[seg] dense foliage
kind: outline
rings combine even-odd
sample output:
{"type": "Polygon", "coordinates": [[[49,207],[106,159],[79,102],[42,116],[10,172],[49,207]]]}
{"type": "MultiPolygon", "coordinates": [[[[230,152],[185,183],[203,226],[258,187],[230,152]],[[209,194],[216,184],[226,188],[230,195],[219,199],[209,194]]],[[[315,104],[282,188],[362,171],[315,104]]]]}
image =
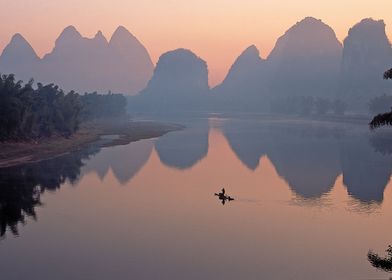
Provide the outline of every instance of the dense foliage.
{"type": "Polygon", "coordinates": [[[0,78],[0,141],[9,140],[18,140],[37,139],[54,135],[59,135],[68,137],[74,133],[78,128],[81,121],[102,117],[113,117],[125,114],[126,106],[126,98],[120,94],[99,95],[96,93],[85,94],[82,96],[72,91],[66,94],[57,86],[53,84],[43,85],[38,83],[36,88],[33,87],[33,79],[26,84],[21,81],[16,81],[14,75],[10,75],[2,75],[0,78]]]}
{"type": "Polygon", "coordinates": [[[384,79],[392,79],[392,68],[388,70],[384,73],[384,79]]]}
{"type": "Polygon", "coordinates": [[[95,92],[93,93],[86,93],[80,96],[80,103],[82,104],[81,119],[82,121],[94,119],[113,117],[117,117],[122,116],[126,114],[127,105],[127,101],[125,97],[121,94],[114,94],[109,92],[109,94],[105,95],[98,94],[95,92]]]}
{"type": "Polygon", "coordinates": [[[383,126],[390,125],[392,125],[392,111],[390,112],[376,115],[372,120],[369,125],[373,129],[383,126]]]}
{"type": "Polygon", "coordinates": [[[387,250],[386,249],[387,256],[385,257],[380,257],[378,254],[374,253],[371,250],[368,254],[368,259],[372,266],[378,269],[388,272],[392,272],[392,246],[389,246],[387,250]]]}
{"type": "Polygon", "coordinates": [[[33,88],[33,80],[23,86],[21,81],[16,81],[13,75],[2,75],[0,79],[0,139],[18,139],[37,138],[50,136],[55,133],[67,136],[71,134],[78,128],[79,122],[79,113],[81,109],[77,94],[73,92],[66,94],[56,86],[52,84],[46,85],[38,84],[36,89],[33,88]]]}
{"type": "MultiPolygon", "coordinates": [[[[388,112],[376,115],[369,124],[372,129],[387,125],[392,125],[392,97],[384,95],[380,97],[376,98],[371,101],[369,106],[370,110],[374,113],[379,113],[382,108],[384,112],[389,109],[389,112],[388,112]]],[[[392,79],[392,69],[388,69],[384,74],[384,79],[392,79]]]]}

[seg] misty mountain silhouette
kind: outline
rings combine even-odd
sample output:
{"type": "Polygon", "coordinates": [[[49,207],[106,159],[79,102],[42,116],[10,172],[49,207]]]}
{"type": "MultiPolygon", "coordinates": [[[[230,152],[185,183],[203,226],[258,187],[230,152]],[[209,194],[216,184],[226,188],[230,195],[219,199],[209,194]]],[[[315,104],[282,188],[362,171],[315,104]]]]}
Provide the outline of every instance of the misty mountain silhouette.
{"type": "Polygon", "coordinates": [[[146,86],[152,75],[154,69],[154,65],[147,50],[136,37],[131,34],[125,27],[119,26],[113,34],[110,40],[109,45],[111,59],[109,64],[113,71],[108,73],[107,73],[113,83],[119,85],[115,91],[122,93],[137,93],[146,86]]]}
{"type": "Polygon", "coordinates": [[[0,73],[15,73],[17,78],[27,81],[31,78],[44,83],[55,83],[65,90],[74,90],[82,93],[97,91],[107,93],[109,90],[126,94],[135,94],[145,87],[153,72],[153,64],[146,49],[130,32],[123,27],[118,27],[109,43],[100,31],[91,39],[85,38],[72,26],[67,26],[56,40],[53,51],[39,59],[32,48],[21,35],[15,35],[11,41],[4,50],[0,58],[0,73]]]}
{"type": "Polygon", "coordinates": [[[43,83],[55,83],[66,90],[74,89],[79,92],[92,91],[106,92],[110,90],[131,95],[140,94],[130,100],[130,108],[135,112],[180,112],[205,110],[224,111],[243,111],[268,112],[271,102],[277,99],[298,96],[324,97],[332,101],[338,98],[344,100],[350,109],[367,113],[367,104],[371,98],[392,92],[392,84],[382,80],[382,73],[392,66],[392,48],[385,32],[385,23],[381,20],[365,19],[351,28],[342,46],[331,27],[319,20],[312,17],[306,17],[291,27],[278,39],[274,48],[265,60],[260,57],[258,49],[254,46],[249,47],[236,59],[223,82],[210,91],[208,84],[208,68],[206,62],[189,50],[179,49],[162,54],[155,68],[145,47],[124,27],[118,27],[108,42],[100,31],[92,39],[85,38],[72,26],[65,28],[56,41],[53,51],[40,60],[31,46],[20,34],[16,34],[0,56],[0,73],[15,73],[17,78],[27,81],[32,77],[43,83]]]}
{"type": "Polygon", "coordinates": [[[338,78],[342,53],[342,46],[331,27],[312,17],[307,17],[287,30],[285,34],[278,39],[274,48],[266,60],[260,59],[259,52],[255,46],[248,47],[236,60],[222,84],[213,89],[214,108],[226,110],[257,111],[268,111],[270,101],[275,98],[283,96],[318,96],[328,98],[334,98],[337,90],[338,78]]]}
{"type": "Polygon", "coordinates": [[[274,48],[266,60],[261,60],[255,47],[248,48],[235,62],[231,68],[225,80],[213,90],[214,109],[265,112],[269,102],[279,97],[303,96],[322,97],[331,100],[338,98],[345,100],[350,109],[367,113],[367,105],[370,99],[383,94],[392,92],[392,84],[382,80],[382,73],[392,65],[392,55],[391,46],[386,35],[384,22],[370,19],[365,19],[351,29],[344,43],[344,49],[337,39],[334,30],[320,20],[311,17],[307,17],[288,29],[285,34],[278,39],[274,48]]]}
{"type": "Polygon", "coordinates": [[[32,73],[36,72],[36,67],[38,66],[39,58],[32,47],[27,41],[21,34],[15,34],[12,38],[10,42],[5,48],[0,58],[0,73],[4,74],[9,73],[16,73],[18,78],[27,81],[32,77],[32,73]]]}
{"type": "Polygon", "coordinates": [[[189,50],[183,49],[176,50],[167,52],[160,57],[155,69],[153,76],[145,89],[141,91],[140,95],[131,102],[135,102],[134,106],[136,110],[141,107],[153,111],[185,111],[191,109],[199,109],[201,105],[205,103],[209,93],[208,76],[208,71],[206,62],[189,50]]]}
{"type": "Polygon", "coordinates": [[[335,93],[336,89],[342,50],[342,45],[338,40],[333,29],[320,20],[311,17],[307,17],[290,28],[283,36],[278,39],[274,48],[268,57],[269,77],[269,85],[271,94],[276,95],[308,95],[328,97],[335,93]]]}
{"type": "Polygon", "coordinates": [[[376,21],[370,18],[363,20],[350,29],[348,36],[344,41],[344,47],[341,68],[340,84],[339,86],[340,96],[349,102],[355,108],[363,109],[371,98],[392,92],[392,85],[382,79],[382,73],[391,67],[392,63],[392,48],[385,31],[385,24],[383,20],[376,21]]]}
{"type": "Polygon", "coordinates": [[[265,60],[260,57],[259,50],[253,45],[243,51],[231,67],[226,77],[223,82],[212,90],[214,102],[214,106],[218,108],[222,108],[226,110],[240,108],[243,110],[259,110],[263,107],[262,93],[265,92],[266,65],[265,60]]]}

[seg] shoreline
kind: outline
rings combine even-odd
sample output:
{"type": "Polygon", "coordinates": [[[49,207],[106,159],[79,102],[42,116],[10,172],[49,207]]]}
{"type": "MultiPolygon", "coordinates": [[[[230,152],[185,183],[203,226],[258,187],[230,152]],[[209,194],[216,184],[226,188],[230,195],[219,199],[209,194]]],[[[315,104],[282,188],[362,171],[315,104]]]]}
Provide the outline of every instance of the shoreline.
{"type": "Polygon", "coordinates": [[[57,136],[37,141],[23,142],[4,142],[0,143],[0,168],[11,167],[31,163],[38,162],[62,156],[66,154],[81,150],[95,143],[100,147],[106,147],[124,145],[140,140],[154,138],[162,136],[167,133],[185,128],[181,125],[170,123],[164,123],[152,121],[135,121],[113,120],[104,120],[102,121],[95,121],[82,124],[79,130],[69,138],[65,138],[57,136]],[[102,136],[109,136],[114,135],[119,136],[112,139],[102,139],[102,136]]]}

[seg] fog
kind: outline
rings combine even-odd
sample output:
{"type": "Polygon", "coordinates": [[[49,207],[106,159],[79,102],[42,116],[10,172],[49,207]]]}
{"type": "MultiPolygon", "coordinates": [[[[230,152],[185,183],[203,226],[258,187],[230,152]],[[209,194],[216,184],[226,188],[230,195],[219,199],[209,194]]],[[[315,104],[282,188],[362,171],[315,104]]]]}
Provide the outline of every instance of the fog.
{"type": "Polygon", "coordinates": [[[44,83],[54,83],[66,90],[107,92],[111,91],[135,96],[128,99],[131,112],[175,113],[184,112],[252,112],[309,116],[330,114],[339,115],[349,112],[369,114],[369,104],[375,97],[392,93],[392,83],[383,80],[383,73],[392,66],[392,48],[385,31],[385,25],[382,20],[364,19],[352,27],[343,43],[339,42],[333,29],[320,20],[308,17],[293,25],[277,41],[275,47],[266,59],[262,59],[257,48],[253,45],[245,49],[234,62],[223,82],[214,88],[208,86],[209,75],[207,62],[190,50],[181,48],[163,53],[155,68],[145,47],[125,27],[119,27],[109,41],[99,32],[92,38],[85,38],[72,26],[65,28],[56,41],[53,51],[40,59],[27,41],[19,34],[15,35],[0,57],[0,73],[15,73],[17,78],[26,81],[31,78],[44,83]]]}

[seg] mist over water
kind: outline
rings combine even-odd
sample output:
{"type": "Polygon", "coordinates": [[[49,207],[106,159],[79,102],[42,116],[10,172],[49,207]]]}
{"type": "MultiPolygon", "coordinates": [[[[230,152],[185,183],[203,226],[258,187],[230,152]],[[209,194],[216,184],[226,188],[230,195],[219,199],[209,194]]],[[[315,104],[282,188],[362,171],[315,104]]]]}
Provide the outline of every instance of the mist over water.
{"type": "Polygon", "coordinates": [[[383,80],[382,75],[392,64],[392,48],[386,33],[385,21],[366,18],[353,25],[342,43],[337,38],[335,32],[327,23],[312,17],[306,17],[296,23],[278,38],[274,47],[266,59],[260,58],[260,52],[254,45],[244,46],[244,50],[234,61],[222,83],[214,87],[209,86],[210,74],[207,61],[192,50],[181,48],[167,51],[162,54],[154,67],[148,51],[138,39],[122,26],[117,28],[108,41],[99,30],[93,38],[84,38],[75,27],[69,26],[63,30],[55,42],[53,50],[42,58],[38,57],[33,48],[21,34],[15,34],[0,56],[0,72],[6,74],[14,73],[17,78],[26,82],[33,77],[37,82],[57,84],[66,91],[73,90],[81,93],[97,91],[103,93],[110,91],[132,96],[129,100],[131,112],[169,113],[198,112],[248,112],[309,115],[330,112],[340,115],[347,112],[365,115],[369,113],[369,102],[375,98],[392,92],[392,83],[383,80]]]}
{"type": "Polygon", "coordinates": [[[1,204],[0,221],[2,232],[0,256],[0,268],[4,279],[19,279],[28,272],[30,279],[158,279],[353,279],[379,279],[387,276],[371,267],[366,258],[369,248],[382,252],[390,242],[389,226],[392,212],[390,180],[392,169],[392,156],[384,150],[391,136],[387,133],[371,133],[361,124],[256,118],[214,118],[183,119],[186,129],[168,134],[158,139],[144,140],[121,146],[99,149],[93,148],[52,160],[1,170],[0,193],[1,204]],[[235,200],[224,205],[213,195],[223,187],[235,200]]]}
{"type": "Polygon", "coordinates": [[[78,25],[65,27],[53,42],[53,49],[40,57],[26,38],[33,39],[32,34],[14,34],[0,55],[0,166],[9,166],[23,162],[30,163],[0,168],[0,279],[104,280],[109,279],[187,279],[202,280],[261,279],[274,280],[387,279],[387,274],[376,268],[392,272],[391,222],[392,218],[392,133],[387,126],[392,124],[392,47],[384,20],[363,17],[369,6],[335,3],[306,3],[300,0],[279,4],[251,1],[199,1],[192,4],[184,1],[124,1],[120,3],[95,3],[88,8],[85,0],[76,12],[63,1],[52,5],[58,12],[33,12],[45,2],[27,5],[30,14],[16,25],[10,24],[23,15],[23,10],[6,8],[14,17],[5,21],[6,29],[21,28],[28,19],[32,33],[38,15],[48,22],[39,35],[46,40],[65,14],[67,20],[78,25]],[[117,27],[109,38],[99,30],[89,37],[81,35],[95,25],[94,16],[98,16],[104,30],[115,23],[117,27]],[[132,32],[119,25],[121,15],[112,22],[116,8],[132,22],[132,32]],[[216,85],[216,63],[229,70],[221,83],[216,85]],[[310,16],[293,20],[293,16],[313,11],[333,24],[310,16]],[[260,41],[270,40],[273,35],[277,42],[267,53],[260,41]],[[352,6],[344,18],[336,17],[340,10],[352,6]],[[341,34],[343,22],[349,31],[341,34]],[[387,259],[380,255],[388,247],[387,259]],[[144,39],[150,50],[133,33],[144,39]]]}

